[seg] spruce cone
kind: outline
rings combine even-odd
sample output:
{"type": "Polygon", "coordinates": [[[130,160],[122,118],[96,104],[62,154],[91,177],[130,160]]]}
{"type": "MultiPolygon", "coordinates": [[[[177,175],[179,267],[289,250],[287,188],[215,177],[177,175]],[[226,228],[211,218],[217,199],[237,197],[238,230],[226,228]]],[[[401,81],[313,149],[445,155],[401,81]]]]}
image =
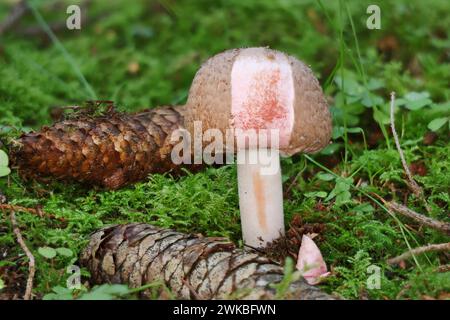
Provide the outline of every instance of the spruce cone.
{"type": "MultiPolygon", "coordinates": [[[[138,287],[157,280],[163,280],[168,287],[179,299],[220,299],[232,297],[242,299],[274,299],[276,292],[269,284],[279,283],[283,277],[283,268],[254,251],[238,249],[225,238],[209,238],[179,233],[172,230],[158,228],[151,225],[135,223],[104,228],[92,234],[89,244],[82,254],[81,264],[90,270],[92,283],[125,283],[132,287],[138,287]]],[[[291,283],[287,293],[287,299],[334,299],[302,280],[291,283]]],[[[145,291],[142,297],[147,297],[145,291]]]]}
{"type": "Polygon", "coordinates": [[[170,153],[173,147],[170,142],[170,135],[176,129],[183,127],[183,107],[174,107],[166,106],[130,115],[112,112],[96,117],[82,115],[78,118],[65,120],[57,123],[50,127],[43,127],[40,131],[22,135],[12,155],[13,162],[19,169],[19,173],[22,177],[35,179],[46,182],[50,178],[60,180],[70,180],[92,185],[96,185],[111,189],[116,189],[130,183],[145,179],[149,173],[161,173],[180,168],[173,164],[170,157],[170,153]]]}

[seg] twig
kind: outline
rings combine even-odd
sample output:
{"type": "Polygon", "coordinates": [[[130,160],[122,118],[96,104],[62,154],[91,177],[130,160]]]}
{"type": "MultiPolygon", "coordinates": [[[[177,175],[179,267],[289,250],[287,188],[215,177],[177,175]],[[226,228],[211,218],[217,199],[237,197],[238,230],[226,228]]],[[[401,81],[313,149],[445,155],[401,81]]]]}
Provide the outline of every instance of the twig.
{"type": "Polygon", "coordinates": [[[26,14],[29,8],[26,2],[27,1],[21,1],[15,5],[11,10],[9,14],[5,20],[0,25],[0,35],[1,35],[14,26],[20,19],[20,18],[26,14]]]}
{"type": "Polygon", "coordinates": [[[0,209],[2,210],[15,211],[21,211],[26,212],[37,215],[41,217],[45,216],[49,218],[58,220],[65,223],[65,219],[56,216],[52,214],[46,213],[39,209],[29,208],[16,205],[6,204],[0,204],[0,209]]]}
{"type": "Polygon", "coordinates": [[[301,171],[299,171],[296,175],[292,181],[289,185],[285,192],[284,191],[284,196],[287,196],[291,190],[294,185],[297,181],[300,176],[303,172],[303,170],[301,171]]]}
{"type": "Polygon", "coordinates": [[[416,196],[418,198],[422,200],[428,213],[432,212],[424,196],[423,190],[417,183],[414,179],[406,162],[404,154],[401,148],[397,132],[395,126],[394,110],[395,102],[395,92],[391,92],[390,116],[390,121],[392,133],[393,134],[396,146],[401,159],[402,165],[405,171],[408,180],[407,184],[408,186],[416,196]]]}
{"type": "Polygon", "coordinates": [[[446,223],[429,217],[425,216],[414,211],[403,205],[393,201],[388,202],[383,199],[384,204],[390,209],[394,211],[412,219],[422,224],[445,233],[445,234],[450,235],[450,223],[446,223]]]}
{"type": "Polygon", "coordinates": [[[95,92],[82,73],[77,63],[71,54],[67,50],[61,42],[57,37],[43,17],[32,2],[28,2],[28,6],[31,12],[37,21],[39,25],[45,32],[55,46],[62,54],[66,60],[71,66],[73,70],[85,88],[89,96],[94,100],[98,100],[95,92]]]}
{"type": "Polygon", "coordinates": [[[439,231],[443,232],[448,235],[450,235],[450,223],[443,222],[423,215],[416,212],[403,205],[398,203],[394,201],[387,201],[376,193],[370,193],[374,196],[380,200],[390,210],[394,211],[412,219],[422,224],[439,231]]]}
{"type": "Polygon", "coordinates": [[[396,131],[395,124],[394,112],[395,100],[395,92],[391,92],[390,115],[390,123],[392,132],[398,152],[400,156],[402,164],[408,179],[408,185],[415,195],[419,198],[423,198],[423,191],[422,189],[413,178],[405,159],[405,157],[400,145],[398,135],[396,131]]]}
{"type": "Polygon", "coordinates": [[[448,243],[436,244],[432,244],[425,246],[419,247],[411,250],[404,253],[399,256],[392,258],[386,261],[390,264],[397,264],[405,260],[414,255],[417,255],[422,254],[428,252],[433,252],[450,251],[450,242],[448,243]]]}
{"type": "Polygon", "coordinates": [[[14,210],[11,210],[10,217],[13,229],[14,234],[16,235],[17,241],[27,256],[29,260],[29,272],[27,280],[26,290],[23,299],[26,300],[31,300],[31,297],[35,272],[35,259],[33,255],[26,245],[24,241],[17,223],[14,210]]]}

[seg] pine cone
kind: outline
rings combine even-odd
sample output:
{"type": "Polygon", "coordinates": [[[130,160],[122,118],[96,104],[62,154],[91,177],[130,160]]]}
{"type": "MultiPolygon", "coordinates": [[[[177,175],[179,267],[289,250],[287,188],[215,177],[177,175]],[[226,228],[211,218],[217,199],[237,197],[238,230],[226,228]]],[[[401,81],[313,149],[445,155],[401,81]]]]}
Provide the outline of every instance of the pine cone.
{"type": "MultiPolygon", "coordinates": [[[[254,251],[238,249],[225,238],[211,238],[179,233],[172,230],[158,228],[151,225],[135,223],[104,228],[93,234],[81,257],[81,264],[89,269],[92,283],[125,283],[134,288],[161,279],[178,299],[220,299],[232,297],[242,299],[274,299],[276,295],[275,289],[268,285],[279,283],[283,278],[283,268],[254,251]]],[[[334,299],[328,295],[300,280],[290,284],[286,298],[295,299],[334,299]]],[[[148,292],[142,292],[143,298],[148,297],[148,292]]]]}
{"type": "Polygon", "coordinates": [[[31,178],[46,182],[51,178],[59,180],[69,180],[76,181],[90,185],[96,185],[111,189],[116,189],[130,183],[145,179],[149,173],[161,173],[180,168],[172,163],[170,155],[173,146],[170,142],[170,135],[176,129],[183,127],[183,107],[175,107],[165,106],[130,115],[118,113],[113,111],[97,117],[86,115],[58,122],[50,127],[43,127],[40,131],[22,135],[12,153],[12,162],[18,167],[20,175],[25,178],[31,178]]]}

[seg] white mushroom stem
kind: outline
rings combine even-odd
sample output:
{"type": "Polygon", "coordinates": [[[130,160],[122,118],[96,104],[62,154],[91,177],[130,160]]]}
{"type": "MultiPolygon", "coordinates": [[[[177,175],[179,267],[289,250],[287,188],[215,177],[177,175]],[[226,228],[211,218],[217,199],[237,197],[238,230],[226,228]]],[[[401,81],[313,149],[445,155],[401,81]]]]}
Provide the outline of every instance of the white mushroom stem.
{"type": "Polygon", "coordinates": [[[278,150],[272,149],[255,149],[239,149],[237,155],[238,185],[240,212],[243,238],[246,245],[256,248],[264,247],[270,242],[280,237],[284,232],[283,197],[279,154],[278,150]]]}

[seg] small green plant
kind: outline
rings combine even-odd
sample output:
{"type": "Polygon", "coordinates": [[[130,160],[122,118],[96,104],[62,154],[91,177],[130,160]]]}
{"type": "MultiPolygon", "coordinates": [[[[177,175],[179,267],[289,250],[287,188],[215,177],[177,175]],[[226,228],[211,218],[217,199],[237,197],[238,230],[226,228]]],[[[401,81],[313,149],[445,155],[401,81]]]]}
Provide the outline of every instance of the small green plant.
{"type": "Polygon", "coordinates": [[[3,177],[8,175],[12,172],[11,171],[9,167],[9,159],[7,153],[2,150],[0,150],[0,177],[3,177]]]}
{"type": "Polygon", "coordinates": [[[60,286],[56,286],[54,287],[53,287],[51,292],[46,294],[43,296],[43,300],[75,300],[78,295],[87,290],[84,286],[80,290],[76,290],[67,288],[60,286]]]}
{"type": "Polygon", "coordinates": [[[282,281],[277,284],[273,284],[271,285],[276,291],[275,299],[283,299],[286,295],[288,291],[289,287],[291,283],[297,281],[301,276],[300,272],[295,270],[293,258],[287,257],[285,261],[284,270],[284,275],[282,281]]]}
{"type": "Polygon", "coordinates": [[[111,300],[119,298],[129,293],[130,292],[129,288],[125,285],[117,284],[103,284],[105,285],[96,286],[89,291],[84,287],[80,289],[71,289],[59,286],[52,287],[52,292],[47,294],[42,298],[45,300],[76,300],[74,299],[83,300],[111,300]]]}
{"type": "Polygon", "coordinates": [[[59,286],[53,287],[51,292],[43,296],[43,300],[107,300],[126,299],[135,298],[135,295],[140,292],[145,290],[149,290],[149,297],[152,299],[156,299],[161,296],[162,291],[167,299],[174,299],[173,295],[162,281],[156,281],[149,284],[144,285],[138,288],[130,288],[126,285],[122,284],[104,284],[95,286],[89,290],[86,287],[82,286],[78,289],[72,289],[59,286]]]}
{"type": "Polygon", "coordinates": [[[450,276],[449,272],[436,272],[435,267],[429,267],[421,272],[411,273],[408,277],[408,279],[404,285],[406,287],[410,289],[403,293],[399,298],[420,299],[431,298],[436,299],[449,300],[450,280],[450,276]]]}
{"type": "Polygon", "coordinates": [[[57,254],[62,256],[65,257],[69,257],[73,256],[73,251],[67,248],[60,247],[55,249],[50,247],[41,247],[39,248],[38,249],[38,253],[42,256],[48,259],[52,259],[57,256],[57,254]]]}
{"type": "Polygon", "coordinates": [[[436,132],[437,131],[447,123],[448,123],[449,128],[450,130],[450,117],[439,117],[441,118],[436,118],[434,119],[430,122],[429,123],[427,127],[432,131],[436,132]]]}
{"type": "Polygon", "coordinates": [[[413,111],[421,109],[427,106],[431,105],[432,101],[430,98],[430,94],[428,92],[424,91],[425,92],[409,92],[402,98],[397,99],[396,102],[396,106],[403,106],[408,109],[413,111]]]}
{"type": "Polygon", "coordinates": [[[95,287],[90,291],[83,294],[77,299],[82,300],[111,300],[120,298],[130,293],[130,289],[126,285],[116,284],[103,284],[95,287]]]}
{"type": "Polygon", "coordinates": [[[351,187],[353,184],[353,178],[351,177],[346,178],[333,175],[333,174],[322,172],[316,173],[316,178],[322,181],[329,182],[335,181],[335,185],[333,189],[328,193],[322,190],[318,191],[309,192],[305,193],[305,197],[312,198],[324,198],[323,202],[329,202],[334,199],[334,207],[340,207],[345,204],[348,204],[352,202],[352,195],[350,191],[351,187]]]}
{"type": "Polygon", "coordinates": [[[352,196],[350,190],[352,183],[353,185],[353,180],[350,176],[349,178],[338,177],[337,179],[336,177],[336,182],[335,186],[331,192],[330,192],[325,200],[325,201],[329,201],[333,199],[335,199],[335,206],[339,207],[343,205],[344,204],[350,203],[351,201],[352,196]]]}
{"type": "Polygon", "coordinates": [[[371,264],[371,259],[369,255],[366,251],[360,250],[352,257],[348,259],[349,267],[341,266],[337,267],[333,270],[337,273],[337,276],[342,278],[343,280],[342,284],[339,286],[337,291],[345,297],[352,298],[359,298],[362,291],[366,289],[367,273],[367,269],[371,264]]]}

